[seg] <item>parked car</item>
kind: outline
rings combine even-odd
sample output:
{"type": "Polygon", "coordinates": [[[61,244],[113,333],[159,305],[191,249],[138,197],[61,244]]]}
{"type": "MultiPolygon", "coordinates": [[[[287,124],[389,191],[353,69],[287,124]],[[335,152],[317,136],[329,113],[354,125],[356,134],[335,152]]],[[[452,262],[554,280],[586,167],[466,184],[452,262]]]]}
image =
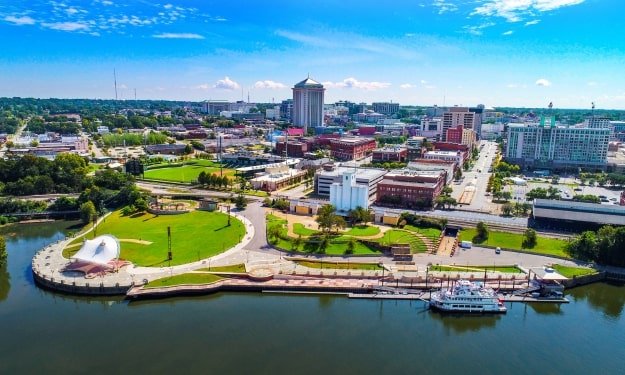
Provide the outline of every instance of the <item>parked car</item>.
{"type": "Polygon", "coordinates": [[[501,252],[501,248],[499,247],[498,247],[495,249],[495,253],[498,254],[502,253],[501,252]]]}

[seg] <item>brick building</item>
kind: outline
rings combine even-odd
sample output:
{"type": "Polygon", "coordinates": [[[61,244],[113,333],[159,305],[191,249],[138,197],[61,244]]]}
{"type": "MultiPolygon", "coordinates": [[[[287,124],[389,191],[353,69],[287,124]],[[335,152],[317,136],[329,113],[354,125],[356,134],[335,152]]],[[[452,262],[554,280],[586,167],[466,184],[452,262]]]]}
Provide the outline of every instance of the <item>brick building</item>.
{"type": "Polygon", "coordinates": [[[289,157],[304,157],[305,153],[309,152],[308,143],[304,142],[294,141],[288,141],[288,146],[286,141],[276,142],[275,153],[278,155],[283,156],[287,155],[289,157]]]}
{"type": "Polygon", "coordinates": [[[394,207],[415,208],[431,208],[434,201],[441,193],[446,181],[446,172],[441,170],[425,171],[419,171],[408,169],[401,169],[388,172],[377,186],[376,200],[376,204],[394,207]]]}
{"type": "Polygon", "coordinates": [[[394,146],[396,147],[385,147],[374,150],[372,156],[372,162],[386,162],[388,161],[393,162],[404,162],[407,157],[407,149],[403,147],[394,146]]]}
{"type": "Polygon", "coordinates": [[[354,138],[343,138],[339,139],[335,139],[331,140],[330,145],[331,156],[338,160],[359,160],[369,155],[376,147],[376,142],[374,139],[354,138]]]}

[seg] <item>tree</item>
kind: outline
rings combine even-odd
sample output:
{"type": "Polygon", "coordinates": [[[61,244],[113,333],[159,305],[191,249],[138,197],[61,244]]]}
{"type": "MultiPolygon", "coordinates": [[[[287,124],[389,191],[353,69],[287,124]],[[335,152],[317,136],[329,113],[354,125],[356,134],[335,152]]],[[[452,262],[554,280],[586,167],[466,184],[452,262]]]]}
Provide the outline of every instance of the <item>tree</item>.
{"type": "Polygon", "coordinates": [[[350,238],[350,239],[347,244],[346,251],[345,249],[345,254],[353,254],[355,246],[355,242],[354,238],[350,238]]]}
{"type": "Polygon", "coordinates": [[[509,191],[506,191],[502,192],[501,196],[505,201],[509,201],[512,197],[512,193],[509,191]]]}
{"type": "Polygon", "coordinates": [[[278,225],[272,225],[267,228],[267,235],[269,242],[274,243],[276,243],[280,237],[282,232],[282,228],[278,225]]]}
{"type": "Polygon", "coordinates": [[[489,235],[489,231],[487,225],[483,222],[481,221],[477,223],[476,230],[476,234],[474,240],[474,242],[480,243],[485,241],[488,239],[489,235]]]}
{"type": "Polygon", "coordinates": [[[448,196],[450,196],[453,191],[453,188],[450,186],[446,185],[442,190],[442,194],[448,196]]]}
{"type": "Polygon", "coordinates": [[[301,245],[302,243],[302,239],[300,234],[298,237],[293,239],[291,243],[291,249],[296,252],[301,245]]]}
{"type": "Polygon", "coordinates": [[[188,155],[189,154],[193,153],[194,150],[192,145],[189,143],[188,145],[187,143],[184,149],[184,153],[188,155]]]}
{"type": "Polygon", "coordinates": [[[327,233],[331,231],[336,227],[337,229],[345,227],[345,220],[341,217],[335,214],[336,210],[334,206],[330,204],[326,204],[319,209],[317,215],[316,221],[324,233],[327,233]]]}
{"type": "Polygon", "coordinates": [[[240,194],[234,199],[235,207],[240,210],[244,209],[247,205],[247,202],[245,198],[242,194],[240,194]]]}
{"type": "Polygon", "coordinates": [[[455,170],[454,175],[454,179],[456,180],[460,180],[462,177],[462,172],[460,168],[459,168],[455,170]]]}
{"type": "Polygon", "coordinates": [[[513,208],[512,204],[508,203],[504,203],[502,207],[502,212],[504,216],[509,216],[512,214],[513,208]]]}
{"type": "Polygon", "coordinates": [[[7,256],[6,246],[6,242],[4,237],[2,236],[0,236],[0,266],[4,265],[6,262],[8,255],[7,256]]]}
{"type": "Polygon", "coordinates": [[[536,231],[530,228],[527,228],[524,233],[524,237],[522,243],[522,247],[525,248],[533,248],[537,243],[537,236],[536,231]]]}
{"type": "Polygon", "coordinates": [[[87,201],[80,206],[80,215],[81,219],[84,224],[87,224],[93,220],[97,217],[97,214],[95,206],[92,201],[87,201]]]}

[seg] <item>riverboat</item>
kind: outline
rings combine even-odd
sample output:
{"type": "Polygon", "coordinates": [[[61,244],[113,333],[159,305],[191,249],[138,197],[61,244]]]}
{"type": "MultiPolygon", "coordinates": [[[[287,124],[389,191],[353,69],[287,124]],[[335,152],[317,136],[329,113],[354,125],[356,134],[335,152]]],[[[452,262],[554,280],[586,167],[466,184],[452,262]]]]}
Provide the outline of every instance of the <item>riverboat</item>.
{"type": "Polygon", "coordinates": [[[451,288],[438,291],[433,293],[430,299],[429,306],[434,309],[445,312],[493,313],[505,313],[507,309],[492,288],[487,288],[477,283],[471,282],[467,280],[458,280],[451,288]]]}

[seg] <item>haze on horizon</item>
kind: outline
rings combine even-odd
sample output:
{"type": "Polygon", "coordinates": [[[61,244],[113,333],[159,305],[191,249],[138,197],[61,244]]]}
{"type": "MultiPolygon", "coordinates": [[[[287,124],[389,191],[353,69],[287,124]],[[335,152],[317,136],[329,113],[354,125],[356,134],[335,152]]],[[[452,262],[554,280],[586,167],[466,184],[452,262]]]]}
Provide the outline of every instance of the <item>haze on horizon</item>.
{"type": "Polygon", "coordinates": [[[113,68],[117,70],[119,99],[133,99],[136,88],[137,98],[199,101],[208,99],[247,100],[262,102],[280,101],[292,97],[290,88],[308,75],[326,86],[326,103],[344,99],[358,102],[393,101],[405,105],[477,105],[519,107],[545,107],[550,101],[558,108],[589,108],[594,101],[599,109],[625,109],[625,75],[620,74],[625,57],[619,8],[625,11],[625,5],[618,0],[487,0],[465,1],[438,0],[398,1],[387,7],[371,0],[338,2],[319,0],[314,6],[284,0],[268,3],[234,0],[229,2],[168,0],[159,4],[140,1],[99,0],[85,1],[0,2],[0,32],[4,50],[0,57],[0,96],[114,99],[113,68]]]}

